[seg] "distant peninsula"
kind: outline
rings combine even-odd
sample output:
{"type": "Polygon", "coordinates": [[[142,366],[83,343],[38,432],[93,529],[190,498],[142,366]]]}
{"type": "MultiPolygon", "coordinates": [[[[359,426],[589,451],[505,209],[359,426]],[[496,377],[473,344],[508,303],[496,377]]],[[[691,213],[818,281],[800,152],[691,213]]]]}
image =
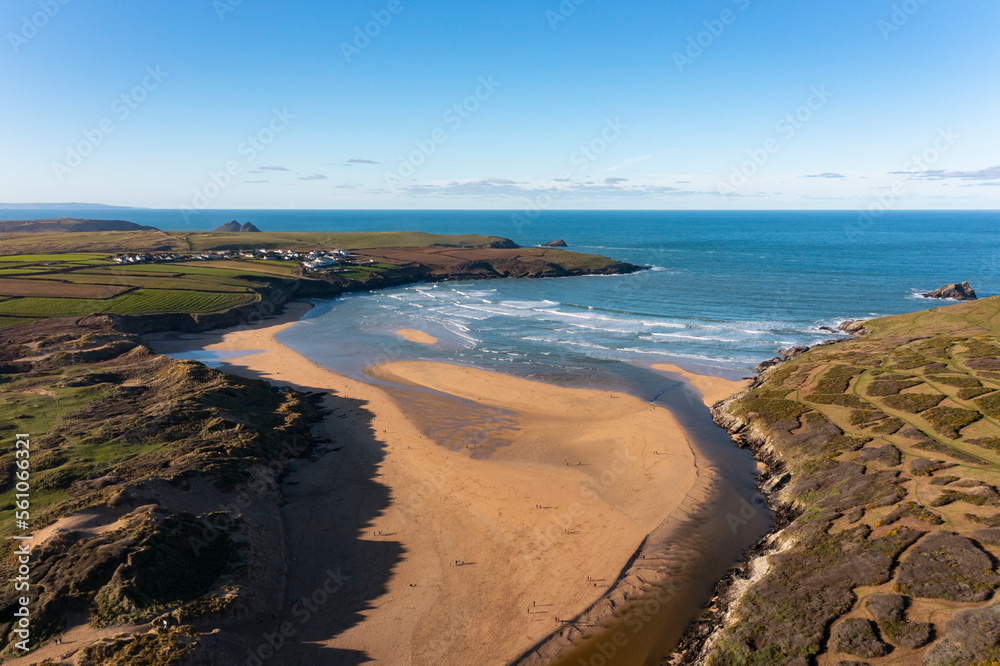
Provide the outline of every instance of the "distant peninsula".
{"type": "Polygon", "coordinates": [[[128,221],[116,220],[103,220],[68,218],[54,218],[49,219],[0,221],[0,233],[37,234],[124,231],[148,231],[155,230],[155,227],[140,225],[128,221]]]}
{"type": "Polygon", "coordinates": [[[148,210],[142,207],[121,206],[91,203],[71,203],[0,203],[0,210],[85,210],[89,209],[112,210],[148,210]]]}

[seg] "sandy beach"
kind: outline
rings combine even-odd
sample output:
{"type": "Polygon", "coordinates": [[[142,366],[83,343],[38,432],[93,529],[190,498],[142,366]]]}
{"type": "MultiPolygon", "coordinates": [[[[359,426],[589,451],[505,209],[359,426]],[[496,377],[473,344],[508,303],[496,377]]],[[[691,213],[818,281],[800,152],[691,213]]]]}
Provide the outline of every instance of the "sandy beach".
{"type": "Polygon", "coordinates": [[[700,392],[704,404],[709,407],[720,401],[728,398],[748,388],[753,380],[734,380],[703,374],[694,373],[672,364],[652,364],[651,369],[678,375],[700,392]]]}
{"type": "MultiPolygon", "coordinates": [[[[223,370],[323,394],[332,413],[318,427],[333,449],[312,461],[297,461],[284,481],[282,518],[288,556],[284,599],[275,599],[275,616],[286,619],[291,602],[314,592],[331,570],[344,578],[336,600],[302,626],[301,633],[282,648],[283,662],[359,663],[360,656],[385,663],[442,664],[506,664],[602,597],[646,537],[692,496],[704,493],[714,475],[670,412],[626,394],[560,387],[444,363],[400,361],[369,368],[369,375],[405,386],[431,388],[440,408],[460,410],[463,403],[497,414],[495,423],[485,422],[492,445],[471,434],[462,445],[444,446],[413,420],[387,390],[328,371],[277,342],[274,336],[302,316],[309,306],[293,303],[283,315],[253,329],[150,337],[155,352],[166,353],[194,349],[249,352],[226,359],[223,370]]],[[[733,382],[705,376],[695,385],[709,398],[733,392],[733,382]]]]}

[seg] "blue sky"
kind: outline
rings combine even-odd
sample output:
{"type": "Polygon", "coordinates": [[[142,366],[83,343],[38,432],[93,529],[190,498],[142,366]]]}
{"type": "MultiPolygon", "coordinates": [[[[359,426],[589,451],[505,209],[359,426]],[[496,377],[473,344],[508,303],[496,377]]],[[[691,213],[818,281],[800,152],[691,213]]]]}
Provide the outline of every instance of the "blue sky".
{"type": "Polygon", "coordinates": [[[678,0],[645,2],[582,0],[460,3],[429,0],[363,0],[350,3],[262,0],[175,0],[166,4],[107,0],[7,0],[0,16],[0,202],[90,202],[168,208],[614,208],[618,209],[995,208],[1000,204],[1000,39],[1000,6],[993,0],[922,0],[821,3],[795,0],[678,0]]]}

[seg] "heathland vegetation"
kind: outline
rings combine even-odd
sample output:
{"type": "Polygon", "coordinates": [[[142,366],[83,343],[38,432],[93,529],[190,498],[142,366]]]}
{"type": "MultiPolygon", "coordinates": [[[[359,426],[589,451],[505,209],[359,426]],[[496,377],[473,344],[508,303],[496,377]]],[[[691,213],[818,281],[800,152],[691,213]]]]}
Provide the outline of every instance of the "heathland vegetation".
{"type": "Polygon", "coordinates": [[[753,582],[743,593],[734,592],[723,628],[704,649],[709,665],[798,664],[916,663],[961,666],[997,663],[1000,658],[1000,605],[993,601],[1000,579],[996,566],[1000,545],[1000,298],[864,322],[865,335],[840,344],[817,347],[765,372],[746,394],[716,406],[716,418],[770,465],[765,487],[778,510],[781,528],[751,567],[753,582]]]}

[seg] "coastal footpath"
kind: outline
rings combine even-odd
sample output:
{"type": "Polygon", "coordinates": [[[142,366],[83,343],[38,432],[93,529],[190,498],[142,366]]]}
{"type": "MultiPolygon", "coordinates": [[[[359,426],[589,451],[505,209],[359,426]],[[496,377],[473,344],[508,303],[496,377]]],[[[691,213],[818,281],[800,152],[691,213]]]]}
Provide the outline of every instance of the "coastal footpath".
{"type": "Polygon", "coordinates": [[[841,343],[791,351],[782,363],[767,363],[749,390],[715,405],[715,420],[768,467],[761,487],[776,513],[777,530],[754,550],[743,572],[725,581],[704,620],[690,628],[672,664],[744,665],[765,664],[983,666],[1000,662],[1000,603],[995,602],[1000,542],[1000,298],[995,298],[856,323],[848,328],[856,337],[841,343]]]}

